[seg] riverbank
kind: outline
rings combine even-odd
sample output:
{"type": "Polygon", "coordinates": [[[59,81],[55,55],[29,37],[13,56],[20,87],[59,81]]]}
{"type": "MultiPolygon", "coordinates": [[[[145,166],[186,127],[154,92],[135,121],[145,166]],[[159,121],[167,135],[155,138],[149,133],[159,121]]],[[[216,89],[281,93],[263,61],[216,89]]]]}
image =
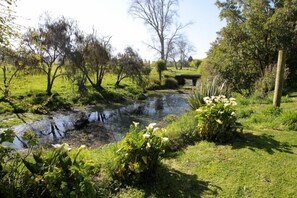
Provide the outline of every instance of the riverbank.
{"type": "Polygon", "coordinates": [[[14,130],[18,138],[14,142],[13,147],[18,149],[22,148],[22,143],[19,142],[26,131],[33,131],[40,140],[41,144],[45,144],[62,143],[66,142],[74,146],[78,146],[82,144],[93,147],[113,142],[119,140],[129,129],[130,125],[134,122],[139,122],[141,127],[147,126],[150,123],[155,122],[157,123],[162,121],[167,115],[182,115],[188,108],[187,96],[184,92],[171,90],[169,91],[156,91],[147,93],[147,100],[128,101],[121,103],[106,106],[102,104],[97,105],[90,105],[81,107],[77,107],[70,110],[56,111],[46,115],[42,115],[41,119],[33,121],[32,120],[26,121],[24,119],[20,119],[20,114],[17,118],[23,122],[9,127],[14,130]]]}

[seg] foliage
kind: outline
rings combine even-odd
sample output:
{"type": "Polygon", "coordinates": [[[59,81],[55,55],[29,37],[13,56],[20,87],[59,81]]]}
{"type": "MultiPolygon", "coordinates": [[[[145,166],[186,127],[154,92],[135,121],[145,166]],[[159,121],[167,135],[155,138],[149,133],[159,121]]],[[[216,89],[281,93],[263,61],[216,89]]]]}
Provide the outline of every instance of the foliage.
{"type": "Polygon", "coordinates": [[[159,137],[155,135],[156,132],[162,129],[154,128],[153,129],[154,123],[151,124],[144,129],[139,131],[139,123],[134,123],[134,125],[131,125],[129,131],[121,141],[120,148],[116,151],[117,155],[115,159],[113,170],[113,177],[118,180],[129,183],[136,184],[140,182],[149,181],[150,178],[154,177],[158,164],[161,159],[162,155],[165,151],[165,147],[168,139],[164,137],[159,137]]]}
{"type": "Polygon", "coordinates": [[[49,153],[48,156],[42,156],[42,151],[38,151],[33,154],[34,162],[27,160],[23,159],[24,164],[28,170],[25,176],[25,182],[27,186],[28,190],[25,194],[35,197],[49,197],[47,196],[54,197],[96,197],[96,191],[94,181],[92,181],[92,175],[96,170],[94,165],[91,161],[87,161],[79,160],[78,157],[80,153],[84,146],[81,146],[72,158],[69,153],[70,150],[69,145],[65,144],[59,145],[57,144],[52,146],[54,146],[54,150],[49,153]]]}
{"type": "Polygon", "coordinates": [[[65,61],[70,49],[73,35],[73,26],[72,22],[63,17],[53,19],[48,15],[44,15],[44,21],[40,22],[39,28],[34,29],[34,28],[29,29],[27,33],[24,36],[23,40],[25,44],[24,48],[29,49],[32,54],[38,62],[31,67],[37,67],[38,69],[46,74],[47,83],[46,94],[51,95],[53,86],[56,79],[57,78],[64,75],[62,68],[65,64],[65,61]]]}
{"type": "Polygon", "coordinates": [[[199,67],[201,64],[203,60],[199,59],[195,59],[190,62],[190,66],[195,68],[199,68],[199,67]]]}
{"type": "Polygon", "coordinates": [[[10,42],[10,39],[15,37],[17,34],[16,30],[17,28],[15,22],[14,22],[16,18],[15,14],[12,8],[13,8],[17,0],[0,0],[0,44],[0,48],[2,48],[4,46],[8,46],[10,42]]]}
{"type": "Polygon", "coordinates": [[[13,151],[15,150],[7,146],[4,146],[3,143],[12,143],[15,137],[15,134],[13,130],[9,129],[8,129],[0,133],[0,196],[3,197],[13,197],[14,193],[13,192],[18,189],[15,188],[17,188],[16,181],[19,176],[17,170],[19,167],[20,163],[20,159],[18,154],[13,151]]]}
{"type": "Polygon", "coordinates": [[[224,95],[229,96],[227,88],[226,90],[225,81],[223,84],[218,77],[216,77],[211,80],[210,79],[205,82],[201,82],[197,83],[196,87],[192,92],[188,98],[188,101],[191,109],[194,110],[198,109],[200,107],[205,104],[204,97],[209,97],[213,96],[224,95]]]}
{"type": "MultiPolygon", "coordinates": [[[[267,96],[268,92],[273,91],[275,87],[276,68],[276,65],[272,65],[274,66],[270,66],[264,69],[264,73],[263,76],[258,79],[255,83],[255,91],[261,93],[264,97],[267,96]]],[[[284,81],[285,80],[286,80],[288,76],[289,72],[287,68],[285,71],[284,81]]]]}
{"type": "Polygon", "coordinates": [[[205,97],[204,100],[207,105],[203,106],[196,110],[197,115],[195,116],[198,120],[198,125],[197,125],[201,138],[205,140],[212,141],[220,143],[226,142],[234,137],[237,131],[242,129],[241,125],[237,122],[237,118],[235,114],[234,106],[236,105],[235,98],[227,99],[225,96],[221,95],[219,96],[205,97]]]}
{"type": "Polygon", "coordinates": [[[295,0],[287,0],[275,1],[271,0],[247,1],[223,1],[217,0],[216,4],[220,10],[220,17],[228,22],[226,27],[222,28],[218,35],[217,41],[213,43],[212,47],[209,52],[209,61],[212,67],[218,72],[232,85],[233,90],[243,94],[245,90],[251,94],[254,83],[260,78],[264,76],[265,70],[270,65],[274,65],[277,60],[277,53],[278,49],[282,48],[288,51],[288,57],[287,61],[290,72],[289,79],[296,78],[295,65],[296,61],[296,29],[293,25],[297,18],[297,5],[295,0]]]}
{"type": "Polygon", "coordinates": [[[173,78],[166,78],[164,82],[164,83],[163,87],[167,89],[176,89],[180,86],[178,86],[178,82],[173,78]]]}
{"type": "Polygon", "coordinates": [[[115,84],[118,87],[121,81],[126,78],[128,77],[132,79],[134,81],[140,86],[145,87],[147,83],[146,80],[150,72],[150,68],[145,66],[145,65],[139,54],[130,47],[126,47],[124,54],[118,54],[118,56],[114,61],[113,66],[113,70],[117,75],[117,80],[115,84]]]}
{"type": "Polygon", "coordinates": [[[166,70],[166,62],[165,61],[161,59],[162,60],[158,60],[155,64],[155,66],[159,76],[159,80],[161,83],[162,79],[162,71],[166,70]]]}
{"type": "MultiPolygon", "coordinates": [[[[79,80],[83,81],[84,79],[88,81],[92,86],[95,90],[100,91],[102,87],[102,82],[109,65],[109,62],[111,58],[111,48],[110,41],[111,37],[107,37],[99,38],[94,31],[93,33],[86,36],[81,33],[76,33],[76,35],[74,47],[70,53],[69,58],[70,64],[69,66],[72,71],[80,70],[83,76],[79,76],[77,80],[80,82],[79,80]],[[93,76],[95,77],[93,80],[93,76]]],[[[71,77],[71,72],[70,75],[71,77]]]]}

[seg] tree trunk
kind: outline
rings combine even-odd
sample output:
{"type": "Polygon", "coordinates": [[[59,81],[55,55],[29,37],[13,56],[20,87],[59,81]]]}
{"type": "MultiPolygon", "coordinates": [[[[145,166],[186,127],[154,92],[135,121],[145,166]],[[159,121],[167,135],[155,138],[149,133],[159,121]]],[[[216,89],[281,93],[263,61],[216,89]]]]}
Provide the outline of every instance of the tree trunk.
{"type": "Polygon", "coordinates": [[[274,98],[273,103],[274,107],[280,107],[281,101],[282,92],[284,77],[285,66],[286,56],[286,52],[283,50],[279,50],[278,57],[277,67],[275,83],[274,98]]]}

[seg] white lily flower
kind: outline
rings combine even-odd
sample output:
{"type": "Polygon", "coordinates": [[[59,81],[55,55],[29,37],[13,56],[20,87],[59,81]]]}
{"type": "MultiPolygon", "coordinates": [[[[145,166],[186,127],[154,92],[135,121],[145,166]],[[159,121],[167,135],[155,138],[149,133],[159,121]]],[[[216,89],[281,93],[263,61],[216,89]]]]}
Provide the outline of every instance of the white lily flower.
{"type": "Polygon", "coordinates": [[[132,121],[133,125],[136,127],[140,126],[139,125],[139,122],[136,122],[132,121]]]}
{"type": "Polygon", "coordinates": [[[144,134],[143,135],[144,138],[149,138],[150,136],[150,134],[146,133],[144,134]]]}
{"type": "Polygon", "coordinates": [[[151,146],[149,142],[148,142],[146,146],[146,150],[147,149],[151,148],[151,146]]]}
{"type": "Polygon", "coordinates": [[[224,123],[219,119],[216,119],[216,122],[220,124],[224,123]]]}
{"type": "Polygon", "coordinates": [[[163,137],[162,139],[165,143],[166,142],[169,140],[167,137],[163,137]]]}
{"type": "Polygon", "coordinates": [[[157,123],[151,123],[145,128],[148,130],[149,130],[153,129],[156,124],[157,123]]]}
{"type": "Polygon", "coordinates": [[[51,145],[55,148],[59,148],[63,145],[59,144],[53,144],[51,145]]]}
{"type": "Polygon", "coordinates": [[[157,131],[158,130],[160,129],[157,127],[153,129],[153,133],[157,131]]]}

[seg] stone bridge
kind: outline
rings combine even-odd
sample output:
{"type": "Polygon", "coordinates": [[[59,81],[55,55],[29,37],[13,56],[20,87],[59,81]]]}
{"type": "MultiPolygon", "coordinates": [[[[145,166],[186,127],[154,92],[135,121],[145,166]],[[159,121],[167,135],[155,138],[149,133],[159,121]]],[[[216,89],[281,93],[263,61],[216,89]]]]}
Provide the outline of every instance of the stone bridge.
{"type": "Polygon", "coordinates": [[[196,86],[197,81],[200,77],[201,79],[201,75],[197,74],[179,74],[181,75],[177,75],[174,77],[177,81],[179,85],[183,85],[185,84],[185,80],[188,79],[192,80],[192,85],[195,86],[196,86]]]}

